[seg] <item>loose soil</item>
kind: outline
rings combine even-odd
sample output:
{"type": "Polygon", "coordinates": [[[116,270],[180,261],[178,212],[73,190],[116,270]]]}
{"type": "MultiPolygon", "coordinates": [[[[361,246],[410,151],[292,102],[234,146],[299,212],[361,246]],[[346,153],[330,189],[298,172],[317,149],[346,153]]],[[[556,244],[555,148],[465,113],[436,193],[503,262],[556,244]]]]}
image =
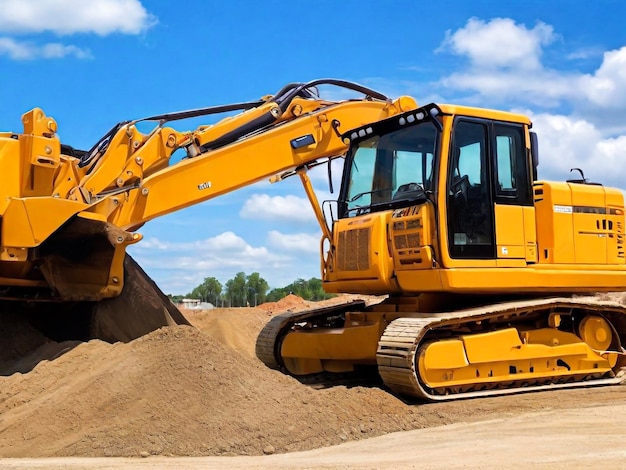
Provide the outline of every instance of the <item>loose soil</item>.
{"type": "MultiPolygon", "coordinates": [[[[626,387],[587,388],[434,404],[408,403],[375,386],[340,386],[318,389],[265,367],[254,355],[255,340],[262,326],[275,314],[307,308],[310,304],[294,296],[290,296],[280,302],[257,307],[183,312],[193,326],[168,326],[127,343],[110,344],[99,340],[57,343],[23,330],[0,329],[0,340],[22,335],[14,348],[4,349],[0,357],[0,457],[106,456],[135,457],[142,455],[181,456],[213,456],[258,455],[309,450],[390,433],[457,423],[513,418],[525,413],[550,412],[558,416],[560,410],[589,410],[625,402],[626,387]]],[[[327,303],[344,302],[352,297],[330,299],[327,303]]]]}

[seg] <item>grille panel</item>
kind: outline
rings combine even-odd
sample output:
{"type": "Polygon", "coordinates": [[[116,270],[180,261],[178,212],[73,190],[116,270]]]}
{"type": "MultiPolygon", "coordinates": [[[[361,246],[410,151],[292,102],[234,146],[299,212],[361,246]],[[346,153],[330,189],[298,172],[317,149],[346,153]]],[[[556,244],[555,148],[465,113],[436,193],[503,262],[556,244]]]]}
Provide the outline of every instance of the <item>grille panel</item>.
{"type": "Polygon", "coordinates": [[[369,258],[370,252],[370,228],[362,228],[344,231],[339,234],[338,259],[338,266],[339,270],[348,271],[364,271],[370,269],[370,262],[369,258]]]}

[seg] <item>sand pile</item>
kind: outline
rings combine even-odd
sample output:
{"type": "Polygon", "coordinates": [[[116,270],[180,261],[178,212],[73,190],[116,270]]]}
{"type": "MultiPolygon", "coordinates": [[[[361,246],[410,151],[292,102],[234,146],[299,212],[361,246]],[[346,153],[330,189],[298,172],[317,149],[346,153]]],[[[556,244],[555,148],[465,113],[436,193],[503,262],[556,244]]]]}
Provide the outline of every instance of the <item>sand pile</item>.
{"type": "Polygon", "coordinates": [[[26,359],[41,360],[31,372],[0,377],[0,457],[83,456],[186,455],[239,455],[285,452],[315,448],[392,432],[456,422],[499,418],[531,410],[594,406],[626,399],[626,387],[576,390],[424,405],[407,404],[379,388],[338,386],[326,389],[315,389],[279,372],[268,369],[254,355],[255,336],[272,314],[259,307],[195,312],[189,318],[199,329],[187,326],[166,327],[131,342],[111,344],[96,340],[84,343],[55,343],[45,339],[26,359]]]}
{"type": "Polygon", "coordinates": [[[295,311],[303,309],[316,304],[315,302],[307,301],[293,294],[290,294],[276,302],[267,302],[262,304],[257,307],[258,308],[269,313],[283,312],[290,311],[295,311]]]}
{"type": "Polygon", "coordinates": [[[408,412],[405,404],[380,390],[351,389],[314,390],[278,372],[269,370],[257,360],[240,353],[191,327],[177,326],[164,328],[132,342],[111,344],[95,341],[81,344],[53,361],[43,361],[29,373],[0,378],[0,455],[4,457],[62,455],[101,456],[135,456],[141,453],[183,455],[226,455],[280,452],[317,447],[374,434],[419,426],[419,417],[408,412]]]}

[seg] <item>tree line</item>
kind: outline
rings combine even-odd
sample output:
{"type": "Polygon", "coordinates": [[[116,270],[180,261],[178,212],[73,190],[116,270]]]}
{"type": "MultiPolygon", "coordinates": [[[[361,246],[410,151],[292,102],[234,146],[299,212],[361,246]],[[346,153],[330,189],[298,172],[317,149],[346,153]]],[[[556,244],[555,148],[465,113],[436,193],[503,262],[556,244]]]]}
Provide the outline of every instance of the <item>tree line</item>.
{"type": "Polygon", "coordinates": [[[173,302],[181,303],[183,298],[195,299],[221,307],[231,307],[254,306],[270,301],[277,301],[292,293],[306,300],[323,300],[333,296],[323,291],[321,279],[313,278],[306,280],[300,278],[285,287],[270,289],[266,280],[262,278],[257,271],[249,275],[239,271],[233,278],[228,280],[224,285],[214,277],[206,277],[201,284],[195,287],[191,292],[184,296],[178,295],[169,295],[173,302]]]}

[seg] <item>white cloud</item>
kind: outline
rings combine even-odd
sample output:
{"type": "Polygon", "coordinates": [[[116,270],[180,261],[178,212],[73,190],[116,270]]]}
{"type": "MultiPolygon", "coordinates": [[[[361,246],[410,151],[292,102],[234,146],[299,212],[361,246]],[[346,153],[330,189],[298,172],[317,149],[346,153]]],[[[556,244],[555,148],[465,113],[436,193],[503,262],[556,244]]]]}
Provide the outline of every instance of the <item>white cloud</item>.
{"type": "Polygon", "coordinates": [[[486,23],[482,20],[475,18],[471,18],[464,27],[453,33],[447,31],[445,40],[440,49],[450,48],[455,54],[467,56],[474,67],[525,69],[532,70],[540,67],[540,58],[542,51],[542,46],[550,44],[556,37],[551,26],[540,22],[532,29],[528,29],[525,25],[517,25],[511,18],[496,18],[486,23]]]}
{"type": "Polygon", "coordinates": [[[573,51],[566,55],[567,60],[585,60],[591,58],[600,57],[603,55],[604,51],[597,47],[584,47],[573,51]]]}
{"type": "Polygon", "coordinates": [[[544,107],[555,107],[561,104],[564,98],[576,95],[577,91],[575,85],[577,77],[546,70],[542,70],[531,74],[519,73],[506,70],[475,70],[451,74],[440,81],[440,85],[457,90],[476,92],[479,96],[470,98],[470,101],[481,103],[488,102],[523,102],[544,107]]]}
{"type": "Polygon", "coordinates": [[[602,64],[593,75],[585,75],[580,78],[579,83],[579,89],[590,102],[595,105],[604,108],[613,108],[611,109],[626,107],[626,46],[616,50],[605,52],[602,64]]]}
{"type": "Polygon", "coordinates": [[[296,234],[286,234],[272,229],[268,234],[268,241],[269,245],[282,251],[288,251],[297,253],[307,253],[320,254],[320,244],[321,236],[319,233],[315,234],[300,233],[296,234]]]}
{"type": "Polygon", "coordinates": [[[582,119],[562,115],[540,114],[534,115],[530,114],[539,137],[539,176],[543,179],[558,180],[562,181],[571,177],[578,177],[578,173],[570,174],[570,168],[581,168],[588,179],[610,186],[626,189],[626,165],[624,165],[624,155],[626,155],[626,136],[610,137],[603,137],[601,130],[591,123],[582,119]]]}
{"type": "Polygon", "coordinates": [[[152,278],[157,279],[159,287],[166,293],[183,294],[188,293],[206,277],[212,276],[224,283],[238,272],[252,273],[257,271],[273,287],[283,287],[299,277],[308,278],[313,274],[319,276],[319,236],[308,234],[287,235],[274,231],[268,234],[268,246],[253,246],[237,234],[228,231],[207,239],[187,242],[173,242],[150,237],[129,248],[129,252],[152,278]]]}
{"type": "Polygon", "coordinates": [[[485,100],[490,103],[497,102],[520,101],[545,107],[554,107],[560,105],[563,99],[579,95],[576,84],[581,74],[559,72],[548,69],[541,62],[543,47],[552,43],[557,37],[551,26],[541,22],[531,29],[522,24],[516,24],[511,18],[497,18],[487,22],[472,17],[466,25],[453,33],[448,31],[445,39],[437,52],[448,51],[456,55],[468,57],[469,66],[441,79],[438,85],[449,89],[474,92],[476,96],[465,98],[472,104],[484,105],[485,100]]]}
{"type": "Polygon", "coordinates": [[[240,212],[241,217],[247,219],[282,221],[308,222],[315,221],[315,217],[310,205],[308,199],[292,195],[280,196],[270,196],[266,194],[253,194],[245,202],[240,212]]]}
{"type": "Polygon", "coordinates": [[[142,241],[137,247],[138,251],[147,250],[158,250],[170,252],[174,252],[195,251],[199,253],[199,261],[205,253],[218,253],[222,254],[233,253],[240,253],[249,256],[262,256],[268,251],[264,248],[254,248],[248,244],[245,240],[231,231],[227,231],[208,239],[185,242],[184,243],[163,241],[156,238],[150,238],[142,241]]]}
{"type": "Polygon", "coordinates": [[[90,58],[91,56],[90,51],[71,45],[65,45],[58,43],[48,43],[41,47],[41,53],[42,57],[49,58],[61,58],[67,56],[72,55],[78,58],[90,58]]]}
{"type": "Polygon", "coordinates": [[[113,33],[138,34],[144,31],[156,23],[156,18],[147,12],[139,0],[22,0],[0,0],[0,10],[6,13],[0,15],[0,31],[15,34],[29,34],[45,32],[50,32],[61,35],[80,33],[93,33],[103,36],[113,33]]]}
{"type": "Polygon", "coordinates": [[[172,242],[151,238],[145,239],[128,250],[144,269],[150,272],[161,272],[160,278],[169,280],[160,282],[161,288],[169,292],[189,291],[201,282],[204,277],[213,276],[224,281],[234,276],[238,272],[243,271],[249,274],[258,270],[264,278],[269,271],[284,269],[288,263],[293,262],[293,258],[280,252],[276,253],[263,246],[252,246],[241,237],[229,231],[207,239],[187,242],[172,242]]]}
{"type": "Polygon", "coordinates": [[[169,250],[171,247],[171,243],[163,242],[157,238],[153,237],[141,240],[141,244],[137,246],[139,247],[138,251],[151,250],[169,250]]]}
{"type": "Polygon", "coordinates": [[[11,38],[5,37],[0,37],[0,56],[5,55],[14,60],[30,60],[39,58],[50,59],[56,59],[71,56],[81,59],[92,58],[90,50],[71,45],[65,45],[58,43],[50,43],[42,45],[38,45],[25,41],[17,41],[11,38]]]}
{"type": "MultiPolygon", "coordinates": [[[[569,107],[573,115],[583,116],[597,125],[601,124],[606,133],[623,132],[626,127],[620,120],[626,106],[626,46],[618,49],[605,52],[600,66],[592,73],[582,73],[574,69],[564,71],[551,68],[542,63],[543,49],[554,41],[557,37],[550,25],[538,23],[532,30],[507,18],[497,18],[487,22],[472,17],[464,27],[454,32],[448,31],[438,52],[445,51],[468,59],[468,65],[442,78],[435,86],[448,92],[467,92],[471,94],[454,100],[480,106],[534,106],[541,109],[557,109],[562,106],[569,107]]],[[[574,51],[569,59],[599,54],[596,48],[574,51]]]]}

